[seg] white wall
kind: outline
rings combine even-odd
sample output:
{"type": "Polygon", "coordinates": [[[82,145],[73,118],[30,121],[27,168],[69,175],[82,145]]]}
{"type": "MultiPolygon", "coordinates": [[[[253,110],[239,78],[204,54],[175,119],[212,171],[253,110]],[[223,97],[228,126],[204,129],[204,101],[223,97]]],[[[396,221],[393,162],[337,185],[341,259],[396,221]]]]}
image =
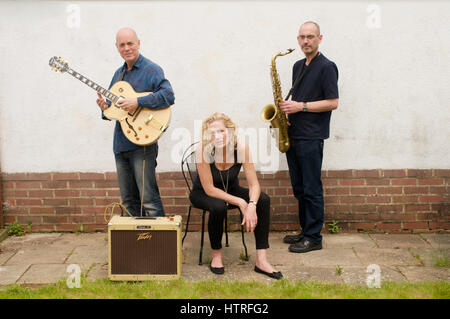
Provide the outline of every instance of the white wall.
{"type": "MultiPolygon", "coordinates": [[[[114,71],[122,62],[114,46],[115,34],[120,27],[131,26],[137,31],[142,43],[142,53],[163,68],[174,89],[176,98],[170,128],[160,140],[159,171],[175,171],[179,169],[179,151],[199,135],[200,121],[214,111],[224,111],[232,117],[240,127],[265,130],[268,125],[259,119],[260,109],[273,100],[269,74],[270,58],[278,51],[293,47],[297,51],[277,60],[284,96],[289,88],[293,62],[304,57],[296,42],[299,25],[306,20],[314,20],[320,23],[324,37],[320,50],[339,66],[340,107],[333,112],[330,138],[325,145],[324,169],[407,168],[449,168],[449,145],[450,23],[448,16],[450,5],[448,1],[393,1],[73,1],[69,2],[49,1],[30,2],[4,1],[0,3],[0,125],[1,168],[4,172],[84,171],[115,171],[112,149],[113,123],[100,120],[95,91],[68,75],[54,73],[48,66],[48,59],[55,55],[65,58],[71,67],[101,85],[107,87],[114,71]]],[[[285,156],[275,153],[276,169],[287,169],[285,156]]],[[[263,169],[265,158],[259,157],[256,149],[259,168],[263,169]]]]}

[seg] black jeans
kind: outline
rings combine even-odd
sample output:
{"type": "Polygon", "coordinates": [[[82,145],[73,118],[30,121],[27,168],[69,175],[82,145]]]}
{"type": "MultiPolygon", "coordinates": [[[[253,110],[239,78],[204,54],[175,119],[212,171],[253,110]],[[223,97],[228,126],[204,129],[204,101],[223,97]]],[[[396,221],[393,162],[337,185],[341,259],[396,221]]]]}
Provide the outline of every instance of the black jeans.
{"type": "Polygon", "coordinates": [[[321,171],[323,155],[323,140],[292,140],[290,148],[286,154],[290,175],[294,195],[298,201],[299,209],[299,220],[303,235],[307,239],[315,243],[320,243],[322,240],[321,232],[324,221],[324,205],[323,190],[321,178],[321,171]]]}
{"type": "MultiPolygon", "coordinates": [[[[215,250],[222,248],[222,241],[224,221],[227,211],[227,206],[225,201],[218,198],[208,196],[203,189],[193,189],[190,195],[190,202],[197,208],[209,211],[208,230],[211,248],[215,250]]],[[[262,191],[258,200],[256,209],[258,221],[254,233],[256,244],[256,249],[265,249],[269,248],[269,244],[268,240],[270,221],[270,197],[262,191]]],[[[249,189],[238,186],[227,193],[241,198],[249,202],[249,189]]]]}

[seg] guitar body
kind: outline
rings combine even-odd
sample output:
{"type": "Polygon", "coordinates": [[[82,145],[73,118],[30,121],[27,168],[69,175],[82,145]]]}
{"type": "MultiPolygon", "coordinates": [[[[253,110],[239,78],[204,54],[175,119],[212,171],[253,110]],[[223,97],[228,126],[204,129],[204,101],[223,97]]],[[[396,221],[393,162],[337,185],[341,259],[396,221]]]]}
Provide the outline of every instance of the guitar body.
{"type": "MultiPolygon", "coordinates": [[[[151,109],[143,107],[138,107],[133,114],[131,114],[125,111],[112,102],[111,106],[102,113],[109,119],[119,121],[124,135],[133,143],[141,146],[150,145],[156,142],[167,128],[171,115],[170,106],[162,109],[151,109]]],[[[119,81],[112,86],[109,91],[119,97],[126,98],[135,98],[148,95],[152,92],[135,92],[131,85],[127,82],[123,81],[119,81]]]]}

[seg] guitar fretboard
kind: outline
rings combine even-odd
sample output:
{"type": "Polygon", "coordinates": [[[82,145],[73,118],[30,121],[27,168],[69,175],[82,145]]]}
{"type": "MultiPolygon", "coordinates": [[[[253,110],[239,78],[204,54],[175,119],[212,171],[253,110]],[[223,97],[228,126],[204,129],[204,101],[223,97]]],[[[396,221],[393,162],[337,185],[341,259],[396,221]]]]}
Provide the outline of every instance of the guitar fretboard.
{"type": "Polygon", "coordinates": [[[119,97],[112,93],[108,90],[102,87],[91,80],[85,77],[72,69],[69,69],[67,72],[74,77],[84,83],[98,92],[106,98],[115,104],[118,101],[119,97]]]}

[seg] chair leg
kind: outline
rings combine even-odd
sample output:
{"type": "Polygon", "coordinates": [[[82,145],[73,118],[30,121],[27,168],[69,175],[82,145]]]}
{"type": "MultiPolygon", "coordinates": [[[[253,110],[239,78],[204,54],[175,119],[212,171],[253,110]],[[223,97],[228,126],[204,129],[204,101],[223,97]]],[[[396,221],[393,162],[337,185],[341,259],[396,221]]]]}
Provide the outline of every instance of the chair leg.
{"type": "MultiPolygon", "coordinates": [[[[242,224],[241,229],[242,241],[244,247],[245,253],[245,261],[249,261],[247,249],[247,247],[245,243],[244,234],[244,226],[242,224]]],[[[241,225],[243,220],[243,215],[240,209],[239,210],[240,214],[240,217],[241,225]]]]}
{"type": "Polygon", "coordinates": [[[185,237],[186,237],[188,230],[189,223],[190,219],[191,210],[192,206],[190,204],[189,208],[187,220],[186,225],[185,231],[184,235],[182,239],[182,245],[183,245],[185,237]]]}
{"type": "Polygon", "coordinates": [[[229,247],[228,234],[228,211],[227,214],[225,216],[225,228],[226,242],[225,246],[228,247],[229,247]]]}
{"type": "Polygon", "coordinates": [[[206,212],[207,211],[203,210],[202,217],[201,235],[201,242],[199,258],[199,265],[202,265],[202,255],[204,243],[204,230],[205,218],[206,212]]]}

